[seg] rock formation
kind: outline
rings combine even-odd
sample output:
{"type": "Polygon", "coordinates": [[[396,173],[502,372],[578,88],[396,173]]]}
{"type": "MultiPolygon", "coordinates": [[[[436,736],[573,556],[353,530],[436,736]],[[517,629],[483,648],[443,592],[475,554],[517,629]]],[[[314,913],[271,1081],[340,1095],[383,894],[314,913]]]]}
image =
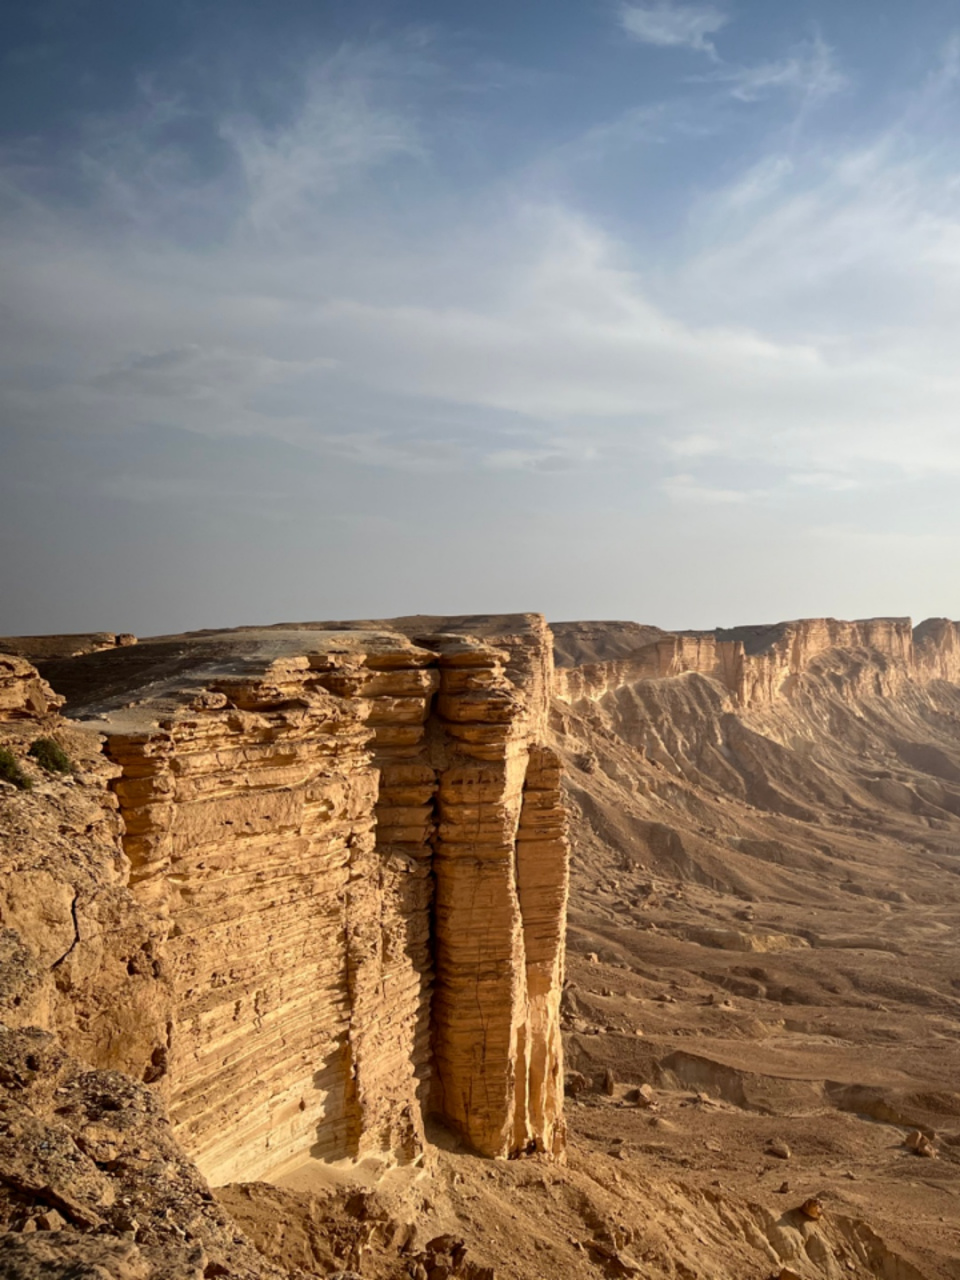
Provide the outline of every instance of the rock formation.
{"type": "Polygon", "coordinates": [[[81,730],[55,713],[61,700],[22,659],[0,659],[0,677],[12,670],[0,741],[20,758],[33,779],[33,790],[20,792],[0,782],[0,1019],[9,1027],[39,1026],[56,1032],[69,1051],[92,1065],[125,1071],[136,1079],[151,1081],[162,1076],[170,1021],[170,987],[162,954],[166,927],[139,904],[129,888],[129,868],[120,845],[121,822],[112,785],[119,771],[102,754],[97,736],[81,730]],[[26,754],[30,743],[39,735],[54,734],[68,752],[74,771],[55,780],[42,772],[26,754]]]}
{"type": "MultiPolygon", "coordinates": [[[[695,672],[716,681],[731,695],[737,707],[765,706],[790,693],[791,681],[804,673],[819,656],[833,650],[861,653],[883,661],[880,680],[890,692],[902,679],[922,683],[931,679],[960,679],[960,624],[943,619],[929,619],[913,629],[910,619],[879,618],[850,622],[827,619],[810,619],[767,626],[742,627],[698,633],[659,633],[646,637],[640,647],[599,662],[572,662],[556,669],[556,695],[568,702],[599,699],[608,693],[641,680],[667,678],[695,672]]],[[[614,633],[604,641],[601,623],[589,624],[584,645],[577,645],[576,624],[568,624],[565,642],[574,654],[579,648],[623,650],[634,633],[623,630],[627,624],[606,624],[614,633]]]]}
{"type": "Polygon", "coordinates": [[[31,664],[20,657],[0,651],[0,721],[20,720],[30,720],[38,722],[62,705],[63,699],[56,695],[31,664]]]}
{"type": "MultiPolygon", "coordinates": [[[[142,1018],[138,1060],[114,1064],[103,1046],[87,1044],[85,1055],[94,1065],[120,1065],[162,1089],[180,1140],[212,1183],[268,1175],[309,1156],[331,1158],[383,1151],[410,1162],[424,1150],[424,1117],[436,1114],[482,1154],[563,1153],[562,1070],[559,1025],[567,871],[558,764],[545,741],[552,668],[549,634],[540,618],[514,619],[504,636],[477,637],[454,630],[411,637],[398,630],[272,629],[209,634],[123,646],[43,663],[70,697],[69,714],[104,738],[98,801],[118,805],[123,834],[117,885],[155,963],[152,1018],[142,1018]]],[[[40,710],[45,685],[22,659],[11,658],[11,707],[40,710]]],[[[72,933],[73,887],[65,875],[50,897],[60,930],[72,933]]],[[[13,925],[31,873],[17,866],[3,912],[13,925]]],[[[60,935],[53,929],[45,963],[52,972],[60,935]]],[[[39,1015],[32,1020],[61,1031],[62,1020],[39,1015]]],[[[99,973],[103,992],[118,988],[99,973]]]]}
{"type": "Polygon", "coordinates": [[[242,1237],[173,1136],[157,1093],[118,1071],[97,1071],[67,1054],[51,1035],[35,1028],[16,1032],[0,1028],[0,1274],[20,1280],[104,1280],[199,1280],[213,1276],[233,1276],[251,1280],[281,1280],[289,1272],[271,1266],[242,1237]]]}

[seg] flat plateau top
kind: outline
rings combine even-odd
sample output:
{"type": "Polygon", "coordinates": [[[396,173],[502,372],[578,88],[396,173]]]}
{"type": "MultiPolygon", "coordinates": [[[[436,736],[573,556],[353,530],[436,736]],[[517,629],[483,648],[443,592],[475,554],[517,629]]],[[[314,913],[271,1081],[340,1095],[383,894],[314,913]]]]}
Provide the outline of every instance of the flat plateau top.
{"type": "Polygon", "coordinates": [[[274,663],[317,655],[419,653],[443,634],[489,640],[542,633],[546,625],[538,614],[513,615],[413,616],[395,619],[295,623],[197,632],[148,638],[122,647],[114,645],[68,657],[69,647],[51,642],[46,649],[55,656],[34,659],[42,675],[66,700],[64,715],[119,732],[137,732],[173,715],[211,685],[227,677],[255,677],[266,673],[274,663]]]}

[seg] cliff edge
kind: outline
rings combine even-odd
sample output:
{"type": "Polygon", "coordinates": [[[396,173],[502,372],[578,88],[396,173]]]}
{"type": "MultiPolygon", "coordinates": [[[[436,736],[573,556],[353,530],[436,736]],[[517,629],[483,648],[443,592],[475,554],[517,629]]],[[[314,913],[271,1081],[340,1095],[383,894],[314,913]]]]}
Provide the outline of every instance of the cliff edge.
{"type": "MultiPolygon", "coordinates": [[[[541,619],[528,615],[476,637],[455,620],[402,620],[392,623],[267,628],[164,638],[45,659],[42,670],[67,697],[66,715],[47,731],[66,733],[98,771],[84,786],[113,822],[83,873],[112,883],[125,927],[144,936],[122,950],[130,984],[97,971],[92,985],[109,1005],[147,970],[152,992],[138,1007],[137,1033],[79,1037],[68,1024],[75,1011],[68,1000],[60,1013],[31,1005],[31,1021],[62,1033],[95,1066],[120,1066],[160,1089],[179,1140],[212,1183],[272,1175],[307,1158],[335,1159],[382,1151],[405,1163],[423,1155],[425,1117],[436,1116],[483,1155],[564,1154],[559,1010],[567,881],[567,852],[558,763],[545,740],[552,667],[549,633],[541,619]]],[[[56,697],[22,658],[6,659],[22,714],[55,713],[56,697]]],[[[22,902],[38,890],[29,852],[8,873],[0,917],[27,936],[22,902]]],[[[53,894],[71,934],[76,889],[64,870],[53,894]]],[[[65,962],[48,948],[37,964],[51,973],[65,962]]],[[[53,795],[10,798],[45,811],[53,795]]]]}

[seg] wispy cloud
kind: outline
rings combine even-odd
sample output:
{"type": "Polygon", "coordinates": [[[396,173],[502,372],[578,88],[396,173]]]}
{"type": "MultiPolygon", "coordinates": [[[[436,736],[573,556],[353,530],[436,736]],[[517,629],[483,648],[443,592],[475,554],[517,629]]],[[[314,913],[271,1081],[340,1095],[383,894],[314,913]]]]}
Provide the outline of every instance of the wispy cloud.
{"type": "Polygon", "coordinates": [[[789,484],[832,493],[849,492],[862,488],[865,482],[853,475],[834,472],[798,472],[789,475],[789,484]]]}
{"type": "Polygon", "coordinates": [[[736,217],[741,217],[757,204],[777,198],[795,170],[794,162],[788,155],[780,153],[770,153],[741,173],[721,191],[711,191],[711,199],[717,212],[731,214],[736,217]]]}
{"type": "Polygon", "coordinates": [[[727,85],[732,96],[742,102],[755,102],[772,93],[783,92],[795,94],[809,101],[825,99],[845,89],[849,83],[848,77],[840,70],[834,50],[818,36],[785,58],[749,66],[722,66],[710,74],[709,79],[727,85]]]}
{"type": "Polygon", "coordinates": [[[729,20],[724,12],[712,5],[689,5],[673,3],[669,0],[659,0],[655,3],[631,3],[622,5],[619,16],[622,27],[631,37],[641,42],[662,47],[687,47],[700,52],[713,53],[715,48],[709,38],[723,28],[729,20]]]}
{"type": "Polygon", "coordinates": [[[280,128],[269,129],[251,117],[234,116],[221,124],[221,134],[240,162],[247,189],[246,216],[251,226],[260,232],[284,224],[391,160],[425,158],[424,143],[412,116],[377,100],[377,64],[342,67],[340,58],[314,68],[309,78],[303,106],[294,121],[280,128]]]}
{"type": "Polygon", "coordinates": [[[194,343],[185,346],[131,356],[112,368],[93,377],[90,385],[106,392],[149,397],[176,398],[215,393],[235,397],[252,388],[283,381],[291,377],[333,369],[338,363],[333,359],[321,357],[299,362],[274,359],[252,352],[232,351],[221,348],[206,349],[194,343]]]}

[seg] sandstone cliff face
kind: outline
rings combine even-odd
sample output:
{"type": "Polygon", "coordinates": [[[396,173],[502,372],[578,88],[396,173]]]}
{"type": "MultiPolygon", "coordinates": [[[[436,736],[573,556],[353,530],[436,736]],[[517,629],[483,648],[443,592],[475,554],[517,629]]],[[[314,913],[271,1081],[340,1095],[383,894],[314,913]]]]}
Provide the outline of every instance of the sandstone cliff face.
{"type": "Polygon", "coordinates": [[[377,1151],[414,1161],[424,1149],[424,1116],[436,1113],[481,1153],[503,1155],[538,1149],[559,1157],[564,1142],[559,1010],[567,884],[567,851],[558,764],[545,741],[552,668],[549,634],[541,618],[527,617],[504,636],[305,628],[215,634],[153,642],[47,665],[71,696],[70,712],[97,729],[117,775],[111,784],[123,825],[123,890],[163,936],[155,949],[171,988],[162,1043],[151,1048],[152,1077],[167,1097],[177,1134],[212,1183],[267,1176],[310,1155],[331,1159],[377,1151]]]}
{"type": "Polygon", "coordinates": [[[770,702],[789,689],[789,681],[804,672],[818,656],[832,649],[864,650],[883,657],[895,672],[907,675],[915,672],[912,625],[909,619],[881,619],[850,622],[827,619],[810,619],[769,628],[746,628],[717,632],[717,647],[720,652],[725,682],[742,707],[770,702]]]}
{"type": "Polygon", "coordinates": [[[548,633],[543,628],[533,640],[507,651],[441,642],[439,708],[449,760],[439,774],[436,879],[435,1099],[438,1110],[480,1150],[503,1153],[540,1149],[558,1155],[563,1147],[559,998],[567,885],[565,838],[557,762],[545,745],[530,749],[544,735],[550,682],[548,633]]]}
{"type": "Polygon", "coordinates": [[[625,656],[601,662],[558,668],[555,675],[555,693],[566,701],[573,702],[583,699],[595,700],[612,690],[639,680],[669,678],[689,672],[696,672],[717,679],[732,691],[742,676],[742,645],[718,644],[713,635],[673,635],[661,634],[639,649],[625,656]]]}
{"type": "Polygon", "coordinates": [[[931,618],[918,625],[913,634],[915,664],[922,679],[940,679],[956,683],[960,680],[960,623],[940,618],[931,618]]]}
{"type": "MultiPolygon", "coordinates": [[[[889,693],[904,680],[957,679],[960,675],[960,629],[956,623],[938,619],[928,620],[913,630],[910,620],[878,618],[851,622],[828,619],[810,619],[768,626],[719,629],[714,633],[662,635],[632,654],[607,661],[559,669],[556,676],[556,694],[565,701],[595,700],[639,680],[668,678],[694,672],[717,681],[727,690],[736,705],[743,708],[765,706],[790,693],[796,678],[811,669],[818,657],[836,649],[869,654],[874,665],[871,678],[889,693]]],[[[596,648],[598,624],[593,624],[588,638],[596,648]]]]}
{"type": "Polygon", "coordinates": [[[368,735],[357,712],[317,688],[304,657],[269,663],[261,678],[225,675],[159,724],[107,733],[107,751],[122,771],[116,787],[125,827],[124,847],[131,864],[131,890],[154,915],[168,921],[166,955],[174,986],[174,1021],[166,1089],[179,1136],[212,1181],[261,1175],[298,1153],[347,1154],[359,1128],[359,1066],[352,1053],[347,958],[356,904],[353,884],[373,846],[373,806],[377,782],[364,749],[368,735]]]}

